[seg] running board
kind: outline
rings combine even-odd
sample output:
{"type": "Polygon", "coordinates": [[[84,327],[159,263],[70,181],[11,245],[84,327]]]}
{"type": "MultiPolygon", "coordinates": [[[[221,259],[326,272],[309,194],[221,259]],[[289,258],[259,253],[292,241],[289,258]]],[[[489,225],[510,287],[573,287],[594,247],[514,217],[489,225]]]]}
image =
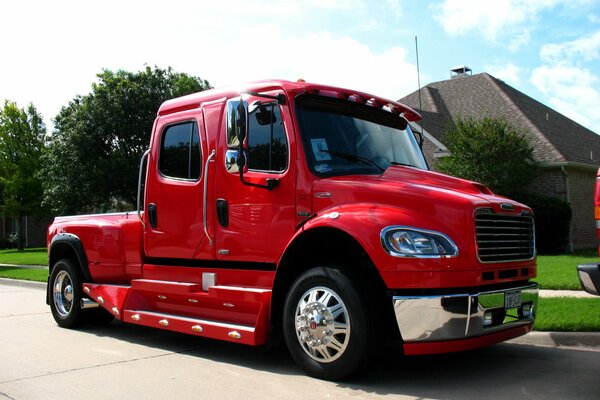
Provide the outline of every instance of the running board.
{"type": "Polygon", "coordinates": [[[253,345],[265,344],[268,339],[271,290],[267,289],[232,286],[209,286],[205,292],[201,284],[193,283],[137,279],[130,282],[132,286],[89,283],[83,283],[83,290],[91,298],[121,321],[217,339],[253,345]]]}
{"type": "Polygon", "coordinates": [[[266,342],[265,338],[257,337],[255,328],[251,326],[232,324],[216,321],[200,319],[148,311],[138,310],[125,310],[124,317],[125,322],[157,328],[204,337],[251,345],[260,345],[266,342]]]}

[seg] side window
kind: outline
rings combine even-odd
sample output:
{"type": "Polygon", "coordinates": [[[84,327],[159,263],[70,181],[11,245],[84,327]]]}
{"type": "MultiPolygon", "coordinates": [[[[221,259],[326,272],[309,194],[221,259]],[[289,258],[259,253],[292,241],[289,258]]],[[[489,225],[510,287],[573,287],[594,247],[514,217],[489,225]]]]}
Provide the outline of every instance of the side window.
{"type": "Polygon", "coordinates": [[[260,105],[248,115],[248,168],[254,170],[281,172],[287,168],[288,154],[288,144],[279,107],[274,103],[268,103],[260,105]]]}
{"type": "Polygon", "coordinates": [[[163,132],[159,158],[159,168],[161,173],[165,176],[174,178],[194,180],[199,179],[201,170],[201,162],[198,127],[195,121],[191,121],[168,126],[163,132]]]}

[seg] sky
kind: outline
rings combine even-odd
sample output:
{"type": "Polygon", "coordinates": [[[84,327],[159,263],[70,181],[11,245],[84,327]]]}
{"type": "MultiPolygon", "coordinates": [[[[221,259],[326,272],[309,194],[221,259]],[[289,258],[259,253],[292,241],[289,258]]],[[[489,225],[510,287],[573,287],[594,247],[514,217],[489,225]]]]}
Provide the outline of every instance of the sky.
{"type": "Polygon", "coordinates": [[[592,130],[600,135],[600,0],[423,0],[281,0],[168,0],[39,1],[33,0],[0,0],[0,100],[9,99],[22,108],[33,102],[49,126],[60,109],[76,96],[90,93],[92,84],[103,69],[137,71],[149,66],[167,67],[208,80],[212,86],[217,87],[270,78],[307,81],[351,88],[396,100],[418,89],[419,75],[422,86],[450,78],[450,69],[458,65],[468,65],[474,74],[486,72],[592,130]],[[415,36],[418,40],[420,76],[417,72],[415,36]]]}

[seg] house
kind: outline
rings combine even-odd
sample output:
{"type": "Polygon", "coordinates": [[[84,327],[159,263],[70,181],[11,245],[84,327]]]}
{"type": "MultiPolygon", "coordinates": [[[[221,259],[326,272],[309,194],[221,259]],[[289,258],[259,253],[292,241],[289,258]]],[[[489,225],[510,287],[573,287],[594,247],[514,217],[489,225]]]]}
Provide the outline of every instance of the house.
{"type": "Polygon", "coordinates": [[[416,91],[398,100],[422,113],[423,119],[413,127],[414,132],[423,130],[424,142],[423,149],[430,165],[435,169],[435,159],[449,155],[444,143],[444,130],[455,117],[489,118],[502,118],[517,129],[526,133],[533,149],[534,158],[541,167],[540,176],[527,188],[531,192],[558,197],[569,202],[573,210],[568,249],[573,250],[596,247],[597,243],[593,207],[594,184],[597,170],[600,166],[600,136],[590,130],[487,73],[472,74],[467,66],[452,68],[450,79],[429,84],[421,89],[421,95],[416,91]]]}

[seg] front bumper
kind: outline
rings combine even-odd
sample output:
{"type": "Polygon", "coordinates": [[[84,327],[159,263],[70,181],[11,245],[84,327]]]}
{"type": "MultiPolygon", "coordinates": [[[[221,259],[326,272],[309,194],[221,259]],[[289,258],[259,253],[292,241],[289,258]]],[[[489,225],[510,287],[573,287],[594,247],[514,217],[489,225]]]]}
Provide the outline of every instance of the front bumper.
{"type": "Polygon", "coordinates": [[[393,305],[398,326],[406,349],[420,349],[406,353],[427,353],[457,351],[484,346],[525,334],[531,329],[534,320],[538,296],[538,285],[534,283],[525,286],[474,293],[422,296],[393,296],[393,305]],[[440,342],[447,342],[445,346],[440,346],[440,342]],[[458,345],[453,348],[452,343],[458,345]]]}

